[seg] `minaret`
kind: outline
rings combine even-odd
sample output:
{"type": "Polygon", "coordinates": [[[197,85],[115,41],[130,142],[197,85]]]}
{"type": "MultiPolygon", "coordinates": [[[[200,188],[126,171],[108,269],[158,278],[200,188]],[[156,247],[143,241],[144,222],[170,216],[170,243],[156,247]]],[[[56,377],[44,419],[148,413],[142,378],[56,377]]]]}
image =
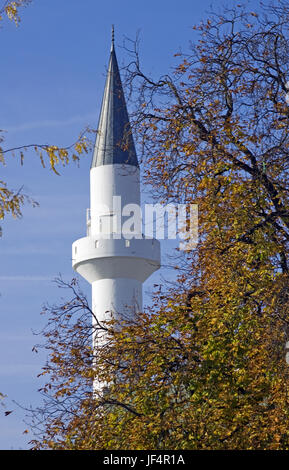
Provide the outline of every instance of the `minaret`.
{"type": "Polygon", "coordinates": [[[87,236],[74,242],[72,246],[72,267],[92,285],[92,309],[99,322],[110,318],[111,314],[115,318],[133,318],[137,311],[142,311],[142,284],[150,275],[160,267],[160,244],[158,240],[144,237],[142,233],[140,207],[140,171],[127,111],[114,45],[114,32],[113,30],[111,51],[96,140],[90,172],[90,210],[87,217],[87,236]]]}

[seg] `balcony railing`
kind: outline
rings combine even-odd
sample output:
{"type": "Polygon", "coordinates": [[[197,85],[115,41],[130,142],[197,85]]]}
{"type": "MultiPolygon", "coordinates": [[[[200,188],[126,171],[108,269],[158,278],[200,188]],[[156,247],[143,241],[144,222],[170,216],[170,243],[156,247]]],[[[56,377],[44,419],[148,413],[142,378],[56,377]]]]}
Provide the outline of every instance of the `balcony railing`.
{"type": "Polygon", "coordinates": [[[86,220],[87,232],[87,236],[90,236],[91,230],[91,213],[90,208],[87,208],[86,211],[86,220]]]}

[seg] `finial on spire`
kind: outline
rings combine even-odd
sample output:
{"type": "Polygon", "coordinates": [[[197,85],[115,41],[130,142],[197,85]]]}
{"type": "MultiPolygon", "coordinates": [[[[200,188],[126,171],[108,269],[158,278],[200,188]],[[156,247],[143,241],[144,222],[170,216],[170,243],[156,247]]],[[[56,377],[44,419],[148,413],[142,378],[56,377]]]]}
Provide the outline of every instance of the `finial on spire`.
{"type": "Polygon", "coordinates": [[[111,38],[111,50],[115,49],[114,48],[114,41],[115,37],[114,30],[114,26],[112,23],[111,38]]]}

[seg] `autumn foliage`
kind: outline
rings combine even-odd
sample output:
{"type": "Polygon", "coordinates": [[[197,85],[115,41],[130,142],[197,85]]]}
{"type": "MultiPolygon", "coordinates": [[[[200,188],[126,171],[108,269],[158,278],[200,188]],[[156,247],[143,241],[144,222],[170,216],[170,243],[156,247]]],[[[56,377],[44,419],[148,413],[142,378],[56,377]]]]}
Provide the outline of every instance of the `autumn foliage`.
{"type": "Polygon", "coordinates": [[[50,320],[45,335],[50,356],[44,371],[48,384],[43,388],[46,406],[34,413],[34,426],[38,426],[40,436],[33,442],[34,448],[80,449],[289,449],[289,372],[284,349],[289,333],[288,260],[289,220],[288,204],[289,116],[286,95],[289,76],[289,8],[287,2],[279,1],[255,11],[247,11],[241,6],[214,14],[197,28],[201,39],[185,56],[177,55],[174,73],[156,80],[142,73],[137,52],[127,71],[128,90],[136,101],[133,123],[142,149],[147,180],[161,200],[199,204],[199,244],[195,250],[178,254],[176,286],[157,286],[152,305],[130,325],[124,324],[120,330],[113,322],[97,326],[106,329],[107,344],[96,352],[91,349],[91,312],[83,295],[72,284],[73,300],[48,309],[50,320]],[[106,390],[93,394],[92,381],[110,382],[106,390]]]}

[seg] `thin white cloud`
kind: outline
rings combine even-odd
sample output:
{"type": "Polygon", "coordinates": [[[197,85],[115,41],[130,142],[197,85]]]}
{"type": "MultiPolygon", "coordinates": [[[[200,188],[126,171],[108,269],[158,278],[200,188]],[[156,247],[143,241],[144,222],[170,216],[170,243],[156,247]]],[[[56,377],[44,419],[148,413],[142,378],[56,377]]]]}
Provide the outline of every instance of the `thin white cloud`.
{"type": "Polygon", "coordinates": [[[24,363],[20,364],[0,364],[0,376],[6,377],[9,376],[19,376],[19,375],[27,377],[27,381],[30,377],[28,376],[32,373],[38,372],[39,370],[39,364],[36,363],[32,364],[27,364],[24,363]]]}
{"type": "Polygon", "coordinates": [[[52,276],[0,276],[0,281],[11,282],[35,282],[48,281],[52,281],[55,276],[51,275],[52,276]]]}
{"type": "Polygon", "coordinates": [[[26,248],[20,249],[16,249],[10,248],[12,249],[7,249],[4,251],[0,251],[0,257],[4,256],[33,255],[58,255],[56,256],[63,254],[63,251],[57,250],[59,251],[53,250],[46,250],[41,248],[37,249],[32,249],[26,248]]]}
{"type": "Polygon", "coordinates": [[[32,331],[28,330],[30,329],[24,331],[26,332],[22,334],[18,333],[16,334],[13,332],[9,333],[9,331],[4,332],[0,332],[0,341],[1,345],[0,354],[3,354],[4,350],[7,345],[4,345],[4,343],[8,343],[10,342],[14,343],[19,342],[27,342],[31,343],[33,341],[34,344],[35,340],[35,336],[32,331]]]}
{"type": "Polygon", "coordinates": [[[95,120],[96,113],[92,113],[82,116],[76,116],[63,120],[51,120],[37,121],[20,124],[16,126],[6,127],[4,131],[11,132],[9,133],[16,132],[44,128],[59,127],[63,127],[82,122],[93,119],[95,120]]]}

